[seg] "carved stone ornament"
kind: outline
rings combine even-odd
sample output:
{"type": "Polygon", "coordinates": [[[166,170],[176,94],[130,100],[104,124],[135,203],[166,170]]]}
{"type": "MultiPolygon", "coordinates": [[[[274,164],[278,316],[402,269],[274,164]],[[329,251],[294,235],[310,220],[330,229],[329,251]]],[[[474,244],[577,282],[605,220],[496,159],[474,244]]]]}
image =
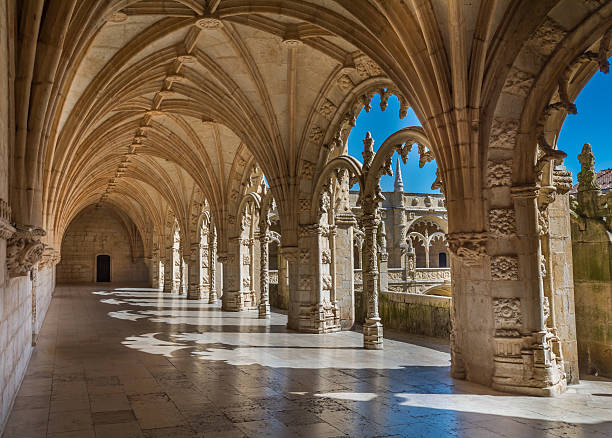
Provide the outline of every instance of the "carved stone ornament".
{"type": "Polygon", "coordinates": [[[195,24],[198,28],[203,29],[218,29],[222,27],[222,23],[219,19],[211,17],[205,17],[197,20],[195,24]]]}
{"type": "Polygon", "coordinates": [[[487,238],[485,233],[480,233],[460,232],[458,233],[452,233],[447,235],[447,241],[450,251],[465,264],[469,266],[474,266],[480,264],[481,260],[487,253],[486,246],[487,238]]]}
{"type": "Polygon", "coordinates": [[[519,280],[519,261],[517,256],[493,256],[491,259],[491,275],[493,280],[519,280]]]}
{"type": "Polygon", "coordinates": [[[309,250],[304,248],[305,249],[300,249],[299,255],[299,259],[300,263],[306,264],[310,262],[310,252],[309,250]]]}
{"type": "Polygon", "coordinates": [[[543,306],[543,310],[544,322],[546,323],[550,315],[550,305],[549,298],[545,296],[544,297],[543,306]]]}
{"type": "Polygon", "coordinates": [[[488,184],[490,187],[505,186],[510,186],[512,182],[512,160],[506,160],[504,161],[498,161],[500,162],[492,161],[488,161],[488,184]]]}
{"type": "Polygon", "coordinates": [[[299,281],[299,289],[302,290],[310,290],[312,287],[312,280],[310,276],[308,275],[301,275],[299,281]]]}
{"type": "Polygon", "coordinates": [[[495,322],[496,336],[516,337],[520,335],[519,331],[522,325],[522,314],[519,298],[494,298],[493,302],[495,322]]]}
{"type": "Polygon", "coordinates": [[[362,55],[354,58],[355,67],[357,71],[362,79],[367,79],[368,77],[379,76],[383,74],[382,70],[380,68],[374,61],[365,55],[362,55]]]}
{"type": "Polygon", "coordinates": [[[302,162],[301,175],[304,178],[312,178],[314,174],[314,164],[308,161],[305,160],[302,162]]]}
{"type": "Polygon", "coordinates": [[[320,106],[318,110],[319,114],[320,114],[325,118],[329,120],[331,120],[337,109],[337,106],[332,102],[328,99],[325,99],[325,100],[320,106]]]}
{"type": "Polygon", "coordinates": [[[565,169],[553,169],[553,184],[559,194],[565,194],[571,190],[573,184],[572,173],[565,169]]]}
{"type": "Polygon", "coordinates": [[[323,275],[321,278],[321,288],[324,290],[331,290],[333,286],[332,283],[332,279],[331,275],[323,275]]]}
{"type": "Polygon", "coordinates": [[[343,74],[337,80],[337,84],[341,91],[345,93],[352,89],[355,85],[349,75],[343,74]]]}
{"type": "Polygon", "coordinates": [[[6,240],[10,238],[15,232],[15,228],[11,225],[10,221],[11,215],[11,209],[7,202],[1,199],[0,200],[0,238],[6,240]]]}
{"type": "Polygon", "coordinates": [[[243,288],[249,289],[251,285],[251,280],[250,276],[245,276],[242,281],[242,284],[243,288]]]}
{"type": "Polygon", "coordinates": [[[321,263],[326,264],[331,264],[331,251],[328,249],[324,249],[321,253],[321,263]]]}
{"type": "Polygon", "coordinates": [[[18,225],[14,234],[7,242],[7,251],[6,249],[8,271],[10,277],[26,276],[42,258],[44,248],[44,244],[40,242],[41,237],[46,235],[45,231],[39,227],[18,225]]]}
{"type": "Polygon", "coordinates": [[[310,211],[311,207],[311,204],[310,199],[304,198],[303,199],[299,199],[299,211],[303,212],[307,212],[310,211]]]}
{"type": "Polygon", "coordinates": [[[489,210],[489,229],[490,233],[499,236],[513,236],[516,232],[516,218],[514,209],[508,208],[498,208],[489,210]]]}
{"type": "Polygon", "coordinates": [[[492,123],[489,146],[492,148],[513,149],[516,142],[516,136],[518,132],[518,128],[519,124],[517,120],[513,119],[509,119],[495,118],[492,123]]]}
{"type": "Polygon", "coordinates": [[[250,255],[246,254],[248,255],[243,255],[243,265],[250,265],[251,263],[251,259],[250,255]]]}

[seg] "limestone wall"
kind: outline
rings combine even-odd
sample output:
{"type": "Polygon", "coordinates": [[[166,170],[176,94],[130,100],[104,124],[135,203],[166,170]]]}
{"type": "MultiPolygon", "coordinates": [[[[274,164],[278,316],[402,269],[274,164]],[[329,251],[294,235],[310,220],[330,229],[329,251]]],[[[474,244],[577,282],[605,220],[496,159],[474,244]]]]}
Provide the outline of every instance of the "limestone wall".
{"type": "MultiPolygon", "coordinates": [[[[446,297],[407,293],[381,292],[379,302],[379,311],[382,322],[384,328],[403,330],[410,333],[447,339],[450,337],[451,323],[450,314],[452,298],[446,297]]],[[[356,315],[359,322],[363,322],[363,295],[360,291],[355,293],[356,315]]]]}
{"type": "Polygon", "coordinates": [[[111,259],[111,282],[149,282],[148,269],[144,261],[142,240],[139,235],[132,236],[132,245],[125,225],[115,213],[108,208],[96,208],[92,206],[84,210],[69,226],[62,242],[61,261],[57,266],[57,283],[92,282],[96,280],[96,257],[100,254],[109,254],[111,259]]]}
{"type": "Polygon", "coordinates": [[[612,377],[612,234],[606,230],[601,220],[583,219],[580,223],[572,221],[572,243],[576,322],[579,366],[582,373],[592,374],[596,372],[601,376],[612,377]]]}
{"type": "MultiPolygon", "coordinates": [[[[54,273],[54,267],[39,272],[37,279],[34,283],[26,276],[7,279],[5,269],[0,269],[0,273],[3,277],[0,282],[3,286],[0,291],[0,435],[3,430],[19,386],[25,374],[32,351],[33,328],[37,333],[41,326],[48,309],[54,287],[53,281],[54,273]],[[32,285],[36,287],[35,306],[33,306],[32,285]]],[[[0,251],[3,255],[2,262],[4,263],[5,244],[3,240],[0,251]]]]}

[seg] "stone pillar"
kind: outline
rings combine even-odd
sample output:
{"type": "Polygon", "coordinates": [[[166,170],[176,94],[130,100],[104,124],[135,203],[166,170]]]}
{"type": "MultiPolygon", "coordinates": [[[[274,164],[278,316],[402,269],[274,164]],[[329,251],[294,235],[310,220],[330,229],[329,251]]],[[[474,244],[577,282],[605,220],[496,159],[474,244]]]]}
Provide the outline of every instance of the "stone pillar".
{"type": "Polygon", "coordinates": [[[223,286],[222,309],[228,311],[241,311],[245,309],[242,290],[244,279],[242,275],[243,267],[243,259],[241,256],[240,246],[242,246],[240,238],[232,238],[229,242],[229,251],[225,254],[219,254],[219,259],[223,264],[223,286]]]}
{"type": "Polygon", "coordinates": [[[260,286],[261,290],[259,306],[258,305],[259,313],[259,318],[265,319],[270,317],[269,288],[269,275],[268,271],[269,265],[269,242],[270,240],[268,235],[265,231],[260,234],[260,249],[261,253],[260,260],[260,286]]]}
{"type": "Polygon", "coordinates": [[[173,246],[168,246],[170,247],[166,247],[166,260],[164,265],[163,292],[166,293],[172,293],[175,291],[174,286],[174,269],[175,265],[174,254],[175,252],[173,246]]]}
{"type": "Polygon", "coordinates": [[[212,304],[216,303],[218,298],[216,288],[217,247],[217,242],[216,229],[212,225],[209,234],[209,251],[208,255],[209,259],[209,279],[208,302],[212,304]]]}
{"type": "Polygon", "coordinates": [[[362,274],[363,278],[363,296],[366,309],[366,319],[363,327],[364,339],[364,348],[369,349],[383,349],[383,329],[380,317],[378,311],[378,265],[376,245],[376,238],[379,220],[376,213],[377,208],[373,201],[363,201],[361,222],[364,233],[364,253],[362,274]]]}
{"type": "Polygon", "coordinates": [[[353,228],[356,224],[355,217],[351,214],[338,214],[335,219],[336,225],[336,230],[334,250],[335,288],[335,296],[340,313],[340,322],[342,330],[348,330],[353,327],[355,320],[354,274],[353,271],[354,262],[353,245],[353,228]]]}
{"type": "Polygon", "coordinates": [[[201,243],[197,242],[191,244],[188,265],[188,282],[187,299],[198,300],[202,298],[202,286],[201,282],[202,276],[202,253],[203,249],[201,243]]]}
{"type": "Polygon", "coordinates": [[[186,285],[186,268],[185,264],[183,244],[182,240],[179,247],[178,260],[178,291],[179,295],[183,295],[185,293],[186,285]]]}
{"type": "Polygon", "coordinates": [[[388,271],[388,255],[386,241],[386,232],[384,222],[380,220],[377,233],[377,257],[379,273],[378,280],[378,292],[388,291],[389,276],[388,271]]]}
{"type": "Polygon", "coordinates": [[[278,285],[279,303],[279,307],[282,309],[288,310],[289,304],[289,264],[287,258],[283,254],[283,248],[279,246],[278,249],[278,285]]]}
{"type": "Polygon", "coordinates": [[[554,335],[548,331],[545,322],[545,302],[542,265],[542,255],[537,198],[539,189],[533,186],[512,187],[512,193],[516,215],[516,242],[513,246],[517,254],[496,255],[491,257],[491,275],[493,280],[506,281],[514,287],[507,287],[503,296],[504,289],[494,292],[493,301],[495,332],[494,343],[495,347],[493,387],[503,391],[516,392],[535,395],[555,395],[565,390],[566,382],[562,361],[559,365],[559,347],[554,335]]]}

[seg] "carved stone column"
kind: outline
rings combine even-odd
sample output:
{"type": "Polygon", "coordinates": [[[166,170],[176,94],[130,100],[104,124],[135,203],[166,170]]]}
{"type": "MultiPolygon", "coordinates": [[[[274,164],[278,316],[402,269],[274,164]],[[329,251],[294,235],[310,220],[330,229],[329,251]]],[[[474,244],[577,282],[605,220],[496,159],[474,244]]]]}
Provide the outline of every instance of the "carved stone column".
{"type": "Polygon", "coordinates": [[[183,295],[185,293],[186,285],[185,276],[186,278],[186,268],[185,264],[184,253],[183,243],[182,240],[179,247],[178,258],[178,283],[177,287],[179,295],[183,295]]]}
{"type": "Polygon", "coordinates": [[[558,344],[554,335],[548,331],[545,322],[545,303],[542,267],[542,253],[540,237],[539,212],[536,198],[540,189],[533,186],[512,187],[512,193],[516,215],[516,242],[513,246],[516,254],[497,255],[491,256],[491,276],[493,280],[510,282],[513,287],[508,287],[505,296],[493,296],[495,335],[495,349],[493,387],[499,390],[537,395],[555,395],[565,390],[566,382],[562,361],[558,355],[558,344]],[[509,291],[514,291],[515,296],[510,296],[509,291]]]}
{"type": "Polygon", "coordinates": [[[354,262],[353,239],[353,227],[357,224],[354,215],[352,214],[338,214],[335,219],[336,225],[336,232],[334,249],[335,275],[336,279],[335,284],[335,297],[339,307],[341,328],[349,330],[353,327],[355,320],[354,274],[353,271],[354,262]]]}
{"type": "Polygon", "coordinates": [[[201,282],[202,276],[202,253],[203,249],[201,244],[199,243],[191,243],[190,250],[188,268],[188,282],[187,299],[198,300],[202,298],[202,286],[201,282]]]}
{"type": "Polygon", "coordinates": [[[164,265],[163,286],[163,293],[172,293],[174,290],[174,267],[175,263],[174,258],[174,250],[172,246],[168,246],[166,249],[166,256],[164,265]]]}
{"type": "MultiPolygon", "coordinates": [[[[39,227],[22,225],[17,225],[14,234],[8,239],[6,252],[7,258],[7,264],[9,277],[13,277],[26,276],[42,258],[44,248],[44,244],[39,240],[46,235],[45,231],[39,227]]],[[[3,234],[8,235],[10,230],[5,225],[3,234]]]]}
{"type": "Polygon", "coordinates": [[[376,239],[379,220],[377,216],[377,207],[374,201],[366,200],[362,200],[362,216],[360,220],[362,228],[364,232],[364,246],[363,269],[362,273],[363,279],[363,295],[367,309],[366,318],[363,328],[364,338],[364,348],[369,349],[383,349],[383,329],[378,310],[378,261],[376,243],[376,239]]]}
{"type": "Polygon", "coordinates": [[[218,298],[216,288],[216,274],[217,252],[217,242],[216,229],[211,226],[209,233],[209,279],[208,302],[212,304],[216,303],[218,298]]]}
{"type": "MultiPolygon", "coordinates": [[[[244,260],[241,256],[240,248],[242,245],[240,238],[232,238],[229,242],[229,249],[228,253],[219,255],[219,259],[223,264],[223,286],[222,309],[228,311],[240,311],[245,310],[245,304],[243,290],[244,284],[250,288],[250,278],[243,277],[243,272],[248,272],[248,264],[245,268],[243,265],[244,260]]],[[[247,294],[251,291],[248,289],[247,294]]]]}
{"type": "Polygon", "coordinates": [[[381,220],[378,226],[377,239],[377,252],[379,272],[378,283],[378,288],[379,294],[384,291],[388,291],[389,276],[388,271],[388,259],[389,257],[387,249],[386,240],[386,232],[384,222],[381,220]]]}
{"type": "Polygon", "coordinates": [[[269,265],[269,238],[268,233],[264,232],[260,234],[260,249],[261,253],[260,260],[260,281],[261,293],[259,307],[259,318],[265,319],[270,317],[269,288],[269,275],[268,271],[269,265]]]}

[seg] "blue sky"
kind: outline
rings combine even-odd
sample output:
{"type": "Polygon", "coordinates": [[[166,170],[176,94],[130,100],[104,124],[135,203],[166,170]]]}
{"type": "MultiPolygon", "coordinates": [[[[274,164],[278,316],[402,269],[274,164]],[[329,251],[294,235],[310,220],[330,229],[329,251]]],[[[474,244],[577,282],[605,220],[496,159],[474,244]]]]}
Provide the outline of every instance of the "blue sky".
{"type": "MultiPolygon", "coordinates": [[[[609,109],[612,102],[612,74],[605,75],[599,71],[588,83],[575,101],[578,111],[578,115],[567,115],[557,143],[560,149],[568,154],[564,164],[573,174],[575,183],[580,167],[577,158],[584,143],[591,143],[596,160],[595,166],[598,171],[612,167],[612,110],[609,109]]],[[[375,140],[374,149],[376,150],[389,135],[406,126],[420,125],[413,111],[409,110],[407,117],[399,120],[399,100],[393,95],[385,112],[380,111],[380,98],[377,94],[372,100],[372,110],[368,113],[362,110],[348,138],[349,155],[355,156],[362,162],[363,139],[369,130],[375,140]]],[[[419,157],[415,146],[409,156],[407,164],[401,164],[402,176],[404,183],[404,190],[410,192],[439,193],[439,190],[432,191],[430,187],[435,179],[436,163],[432,162],[425,165],[423,169],[418,168],[419,157]]],[[[384,176],[380,179],[383,191],[392,191],[394,177],[384,176]]]]}

